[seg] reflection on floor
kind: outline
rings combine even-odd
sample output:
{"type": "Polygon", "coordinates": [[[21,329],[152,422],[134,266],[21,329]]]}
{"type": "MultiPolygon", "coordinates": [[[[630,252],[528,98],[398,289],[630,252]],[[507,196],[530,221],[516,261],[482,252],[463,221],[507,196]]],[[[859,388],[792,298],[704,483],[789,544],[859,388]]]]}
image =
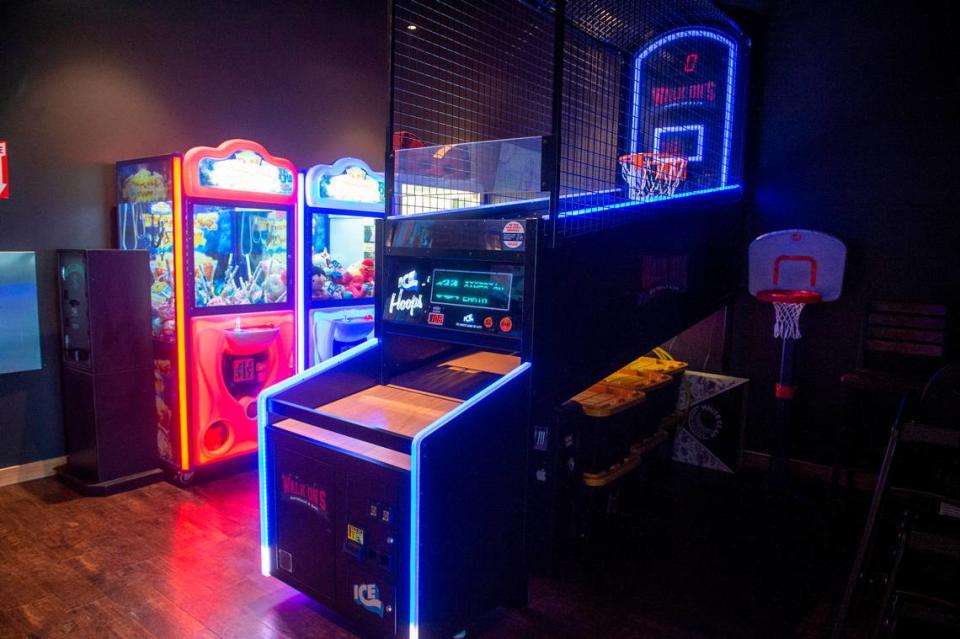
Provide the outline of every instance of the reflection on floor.
{"type": "MultiPolygon", "coordinates": [[[[259,576],[256,474],[250,472],[184,490],[163,483],[103,499],[81,498],[51,479],[0,488],[0,637],[307,637],[326,638],[353,637],[328,619],[317,604],[276,581],[259,576]]],[[[768,637],[825,637],[845,574],[852,531],[843,530],[844,547],[836,549],[837,519],[819,503],[772,500],[752,484],[677,467],[667,477],[625,492],[620,498],[621,526],[612,528],[606,541],[590,552],[589,570],[566,570],[563,576],[533,578],[529,610],[496,611],[471,629],[470,636],[515,638],[768,637]]]]}

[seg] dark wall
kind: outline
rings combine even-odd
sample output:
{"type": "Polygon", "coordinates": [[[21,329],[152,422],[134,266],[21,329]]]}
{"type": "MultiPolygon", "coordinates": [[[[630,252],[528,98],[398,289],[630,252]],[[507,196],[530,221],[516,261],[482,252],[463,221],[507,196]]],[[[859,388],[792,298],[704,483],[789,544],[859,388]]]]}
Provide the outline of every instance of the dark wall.
{"type": "MultiPolygon", "coordinates": [[[[760,64],[758,103],[750,114],[754,139],[751,178],[755,199],[750,236],[782,228],[812,228],[836,235],[847,244],[849,254],[843,297],[837,302],[807,308],[802,317],[797,369],[801,392],[797,405],[797,456],[824,458],[842,418],[844,401],[839,376],[858,363],[863,312],[869,299],[957,302],[960,295],[960,243],[957,183],[952,174],[957,145],[957,32],[942,3],[878,2],[874,0],[770,2],[763,31],[755,35],[760,64]]],[[[772,334],[773,309],[744,294],[734,313],[733,373],[753,378],[749,446],[763,448],[773,413],[772,389],[779,356],[772,334]]],[[[889,424],[875,425],[882,439],[889,424]]]]}
{"type": "Polygon", "coordinates": [[[216,0],[89,0],[2,0],[0,4],[0,137],[9,141],[11,200],[0,200],[0,250],[37,250],[43,361],[42,371],[0,375],[0,467],[62,455],[55,248],[110,246],[113,222],[110,210],[115,203],[113,162],[122,159],[179,151],[236,137],[251,138],[302,167],[352,154],[382,170],[386,119],[388,35],[384,0],[286,0],[277,3],[216,0]]]}

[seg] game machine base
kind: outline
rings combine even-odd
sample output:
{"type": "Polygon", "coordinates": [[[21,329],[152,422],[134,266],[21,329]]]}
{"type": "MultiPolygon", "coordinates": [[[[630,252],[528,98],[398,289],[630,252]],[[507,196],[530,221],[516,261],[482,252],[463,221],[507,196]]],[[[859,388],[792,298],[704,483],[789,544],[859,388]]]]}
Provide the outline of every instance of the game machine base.
{"type": "Polygon", "coordinates": [[[324,362],[263,394],[262,496],[264,513],[263,570],[316,598],[347,619],[366,636],[452,636],[485,611],[500,605],[523,605],[527,596],[522,556],[524,450],[531,364],[521,361],[526,307],[533,293],[525,278],[529,255],[525,250],[490,249],[481,239],[502,229],[503,221],[436,221],[429,224],[403,220],[389,222],[385,264],[382,336],[324,362]]]}

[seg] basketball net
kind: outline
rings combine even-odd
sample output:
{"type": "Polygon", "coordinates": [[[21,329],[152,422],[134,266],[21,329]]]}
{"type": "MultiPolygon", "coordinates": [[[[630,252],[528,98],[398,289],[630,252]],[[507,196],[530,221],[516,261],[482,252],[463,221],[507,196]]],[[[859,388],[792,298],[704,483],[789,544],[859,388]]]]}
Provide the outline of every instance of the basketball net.
{"type": "Polygon", "coordinates": [[[653,198],[672,196],[687,174],[687,159],[683,157],[664,153],[637,153],[621,156],[619,160],[624,180],[629,188],[629,195],[631,199],[643,201],[653,198]]]}
{"type": "Polygon", "coordinates": [[[799,319],[803,309],[806,304],[797,302],[773,302],[775,313],[774,331],[773,332],[775,338],[798,340],[802,337],[799,327],[799,319]]]}

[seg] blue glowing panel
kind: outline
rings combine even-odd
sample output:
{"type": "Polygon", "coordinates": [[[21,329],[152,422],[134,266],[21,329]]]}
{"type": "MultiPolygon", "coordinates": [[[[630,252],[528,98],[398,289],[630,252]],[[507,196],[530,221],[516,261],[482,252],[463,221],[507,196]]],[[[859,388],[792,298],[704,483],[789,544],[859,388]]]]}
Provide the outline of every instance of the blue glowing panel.
{"type": "Polygon", "coordinates": [[[384,174],[374,171],[362,160],[347,157],[337,160],[333,165],[316,165],[307,172],[305,179],[305,202],[308,207],[336,209],[347,211],[360,211],[383,214],[385,207],[385,197],[384,174]]]}
{"type": "MultiPolygon", "coordinates": [[[[704,28],[688,28],[667,33],[654,40],[637,53],[634,62],[634,79],[630,135],[630,153],[649,154],[655,158],[679,157],[686,160],[686,174],[675,195],[727,187],[740,183],[739,167],[734,164],[734,116],[738,51],[736,42],[726,35],[704,28]]],[[[661,164],[652,163],[654,170],[661,164]]]]}
{"type": "Polygon", "coordinates": [[[35,252],[0,252],[0,336],[0,374],[41,369],[35,252]]]}

